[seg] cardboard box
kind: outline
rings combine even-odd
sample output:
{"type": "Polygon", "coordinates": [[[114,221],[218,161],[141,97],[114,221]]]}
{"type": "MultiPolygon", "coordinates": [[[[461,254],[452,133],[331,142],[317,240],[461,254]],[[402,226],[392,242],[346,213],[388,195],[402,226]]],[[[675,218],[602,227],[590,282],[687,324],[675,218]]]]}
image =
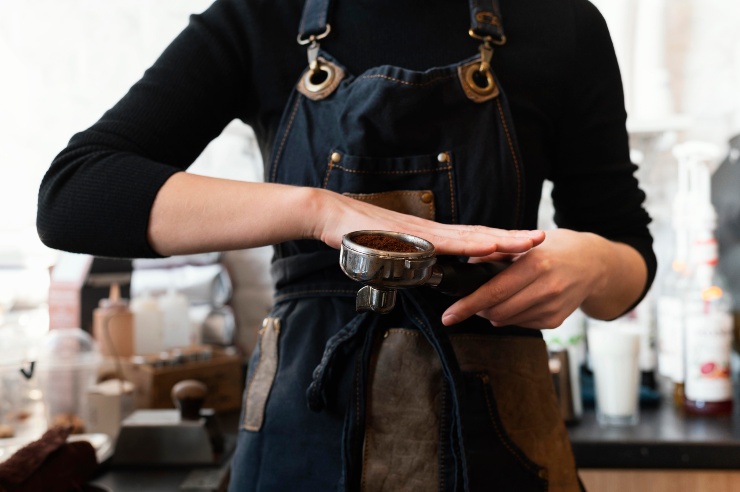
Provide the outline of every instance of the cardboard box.
{"type": "Polygon", "coordinates": [[[211,355],[206,359],[188,360],[189,355],[199,352],[203,347],[192,347],[181,351],[178,357],[183,361],[168,365],[162,365],[153,358],[144,359],[135,357],[124,364],[124,373],[126,378],[134,383],[135,404],[137,409],[175,408],[171,395],[172,386],[181,381],[191,379],[200,381],[208,387],[208,394],[203,408],[211,408],[217,412],[237,410],[241,408],[243,385],[243,358],[226,350],[210,347],[206,349],[211,355]]]}

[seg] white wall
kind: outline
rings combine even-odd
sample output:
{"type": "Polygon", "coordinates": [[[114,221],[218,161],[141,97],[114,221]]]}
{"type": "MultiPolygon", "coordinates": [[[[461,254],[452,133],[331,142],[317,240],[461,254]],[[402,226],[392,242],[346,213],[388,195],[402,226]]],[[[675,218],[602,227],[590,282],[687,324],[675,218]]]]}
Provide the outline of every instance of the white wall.
{"type": "Polygon", "coordinates": [[[53,158],[66,144],[72,134],[92,124],[138,79],[169,42],[186,24],[190,13],[200,11],[210,4],[210,0],[0,0],[0,149],[0,258],[16,255],[10,251],[19,245],[36,250],[41,249],[34,228],[38,183],[53,158]]]}

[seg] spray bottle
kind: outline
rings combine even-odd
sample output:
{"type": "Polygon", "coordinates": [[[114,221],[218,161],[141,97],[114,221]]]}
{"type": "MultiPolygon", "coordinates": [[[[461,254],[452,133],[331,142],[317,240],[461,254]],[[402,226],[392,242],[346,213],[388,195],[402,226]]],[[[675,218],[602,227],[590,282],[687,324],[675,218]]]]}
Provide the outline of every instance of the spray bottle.
{"type": "Polygon", "coordinates": [[[684,328],[684,406],[687,413],[715,415],[731,413],[733,396],[730,366],[733,322],[731,311],[731,303],[723,282],[716,269],[718,261],[718,247],[714,234],[718,217],[711,201],[711,189],[710,172],[707,162],[700,162],[691,169],[692,187],[690,198],[690,235],[692,239],[689,268],[688,285],[684,295],[683,309],[684,328]]]}

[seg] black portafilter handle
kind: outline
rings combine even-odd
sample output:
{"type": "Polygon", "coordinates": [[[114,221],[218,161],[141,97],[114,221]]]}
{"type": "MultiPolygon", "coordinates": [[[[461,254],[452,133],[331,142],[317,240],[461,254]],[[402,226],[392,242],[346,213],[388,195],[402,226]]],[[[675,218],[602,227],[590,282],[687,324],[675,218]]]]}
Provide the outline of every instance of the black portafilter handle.
{"type": "Polygon", "coordinates": [[[468,263],[449,261],[451,262],[438,262],[433,267],[433,273],[431,279],[426,283],[441,292],[448,295],[462,297],[471,293],[508,267],[512,263],[504,261],[472,263],[468,263]]]}

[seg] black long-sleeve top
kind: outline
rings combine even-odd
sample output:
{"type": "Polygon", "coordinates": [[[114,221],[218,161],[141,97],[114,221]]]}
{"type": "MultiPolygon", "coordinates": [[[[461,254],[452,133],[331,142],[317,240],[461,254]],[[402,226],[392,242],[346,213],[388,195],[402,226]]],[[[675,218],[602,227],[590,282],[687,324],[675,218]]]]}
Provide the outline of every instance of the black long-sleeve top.
{"type": "MultiPolygon", "coordinates": [[[[149,214],[157,191],[172,174],[186,169],[229,122],[236,118],[253,127],[266,163],[287,97],[307,65],[306,49],[296,43],[303,0],[217,0],[204,13],[192,16],[189,24],[121,100],[89,128],[73,136],[66,148],[55,158],[41,184],[38,204],[37,227],[41,240],[52,248],[102,256],[131,257],[158,257],[146,239],[149,214]]],[[[643,206],[644,196],[634,176],[635,166],[630,162],[623,93],[618,65],[605,21],[595,7],[586,0],[500,0],[507,44],[495,48],[492,66],[508,96],[530,190],[539,190],[544,179],[552,180],[556,222],[560,227],[591,232],[631,245],[645,258],[649,274],[646,291],[655,276],[656,262],[648,226],[650,219],[643,206]]],[[[470,19],[466,0],[334,0],[330,14],[331,32],[321,45],[355,75],[373,66],[388,64],[419,70],[456,63],[477,53],[479,42],[467,35],[470,19]]],[[[527,193],[524,224],[536,224],[540,193],[527,193]]]]}

